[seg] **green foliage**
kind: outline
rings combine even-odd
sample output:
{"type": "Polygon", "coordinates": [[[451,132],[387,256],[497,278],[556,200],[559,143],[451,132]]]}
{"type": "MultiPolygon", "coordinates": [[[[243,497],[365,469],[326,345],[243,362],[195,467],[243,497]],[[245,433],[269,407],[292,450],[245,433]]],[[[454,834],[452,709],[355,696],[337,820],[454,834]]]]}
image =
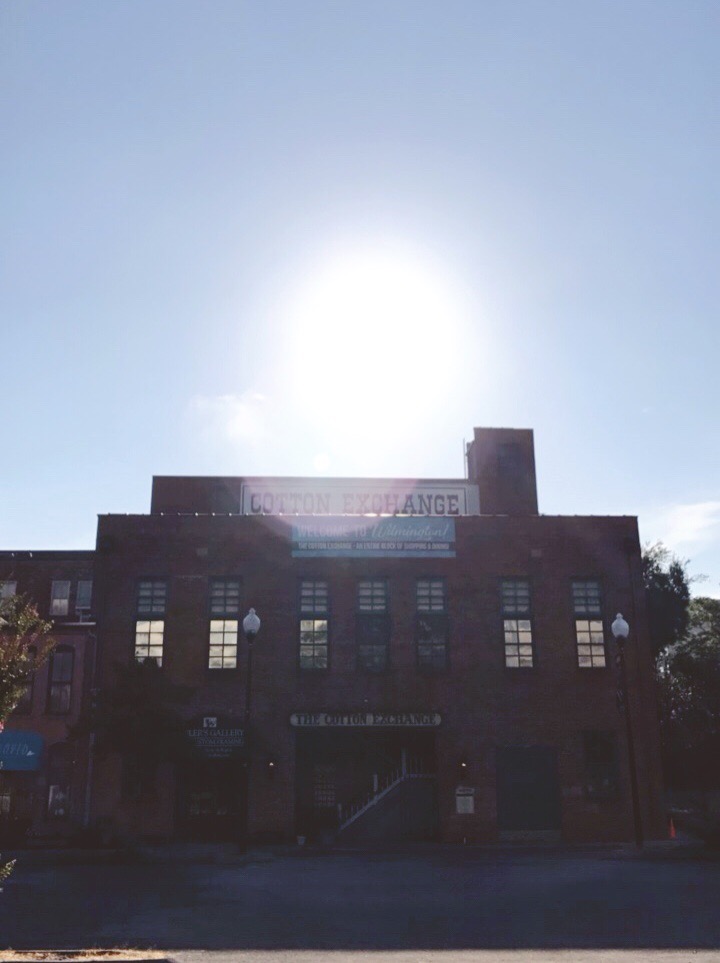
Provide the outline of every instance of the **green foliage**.
{"type": "Polygon", "coordinates": [[[661,727],[666,776],[673,788],[720,789],[720,665],[720,599],[698,598],[690,601],[688,628],[683,638],[666,649],[657,662],[657,673],[661,710],[661,727]]]}
{"type": "Polygon", "coordinates": [[[91,732],[96,735],[98,752],[104,754],[117,753],[122,757],[126,773],[129,774],[128,789],[134,796],[153,789],[158,766],[164,762],[180,762],[193,752],[193,747],[187,735],[187,724],[178,708],[189,700],[192,689],[170,683],[153,659],[147,659],[143,663],[115,664],[115,685],[98,693],[95,704],[71,731],[71,735],[77,737],[91,732]]]}
{"type": "Polygon", "coordinates": [[[6,863],[0,863],[0,883],[4,882],[8,878],[12,872],[16,862],[16,860],[12,860],[6,863]]]}
{"type": "Polygon", "coordinates": [[[49,635],[51,624],[40,618],[33,603],[22,596],[14,596],[0,601],[0,729],[20,700],[28,684],[32,672],[45,661],[55,644],[49,635]]]}
{"type": "Polygon", "coordinates": [[[682,561],[673,554],[660,542],[644,547],[642,559],[643,575],[652,649],[654,657],[685,636],[688,626],[688,609],[690,598],[690,578],[687,572],[687,561],[682,561]]]}

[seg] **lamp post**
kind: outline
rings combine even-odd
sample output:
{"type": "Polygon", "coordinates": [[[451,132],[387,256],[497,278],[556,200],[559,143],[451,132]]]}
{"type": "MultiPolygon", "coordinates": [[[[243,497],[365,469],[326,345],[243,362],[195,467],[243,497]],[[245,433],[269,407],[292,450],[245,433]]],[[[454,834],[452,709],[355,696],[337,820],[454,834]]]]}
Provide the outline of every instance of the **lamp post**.
{"type": "Polygon", "coordinates": [[[625,652],[625,646],[629,633],[629,625],[619,612],[611,626],[612,631],[617,647],[616,662],[620,675],[620,688],[618,692],[618,704],[624,713],[626,728],[626,735],[634,826],[635,842],[638,847],[643,847],[643,834],[640,810],[634,741],[628,694],[627,670],[625,652]]]}
{"type": "Polygon", "coordinates": [[[252,752],[251,733],[252,665],[253,647],[254,641],[260,629],[261,622],[254,609],[251,607],[242,624],[247,643],[247,664],[244,727],[244,734],[246,750],[245,767],[245,797],[242,815],[242,836],[240,845],[241,851],[246,852],[249,828],[249,803],[250,797],[252,752]]]}

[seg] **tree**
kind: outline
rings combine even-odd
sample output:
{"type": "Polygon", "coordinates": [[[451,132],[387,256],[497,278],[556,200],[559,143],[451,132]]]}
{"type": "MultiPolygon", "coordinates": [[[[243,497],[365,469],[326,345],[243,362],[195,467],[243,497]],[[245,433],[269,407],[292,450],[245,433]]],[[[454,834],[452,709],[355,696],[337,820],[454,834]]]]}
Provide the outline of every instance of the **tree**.
{"type": "Polygon", "coordinates": [[[720,789],[720,772],[716,761],[720,758],[720,599],[697,598],[690,601],[688,627],[683,638],[667,648],[658,661],[658,680],[661,703],[661,727],[664,760],[667,782],[675,788],[720,789]]]}
{"type": "MultiPolygon", "coordinates": [[[[0,733],[4,728],[5,722],[19,702],[29,682],[32,672],[46,660],[55,643],[49,634],[51,625],[40,618],[34,605],[22,596],[14,596],[0,601],[0,733]]],[[[15,860],[7,863],[0,862],[0,883],[11,874],[15,860]]]]}
{"type": "Polygon", "coordinates": [[[688,562],[681,560],[672,554],[661,542],[644,546],[642,558],[642,567],[652,650],[654,656],[658,656],[661,652],[677,642],[685,636],[688,626],[690,594],[689,584],[692,580],[687,573],[688,562]]]}
{"type": "Polygon", "coordinates": [[[52,625],[40,618],[34,605],[22,596],[14,596],[0,601],[0,732],[8,718],[19,702],[28,684],[32,674],[47,658],[55,643],[49,634],[52,625]]]}
{"type": "Polygon", "coordinates": [[[118,664],[114,666],[115,684],[98,693],[95,703],[71,731],[71,735],[76,737],[95,733],[98,753],[106,755],[114,752],[121,756],[129,778],[127,784],[131,795],[139,795],[153,788],[158,767],[164,762],[178,762],[187,757],[193,748],[187,734],[187,724],[178,708],[189,699],[192,689],[170,683],[152,658],[140,663],[134,662],[129,665],[118,664]]]}

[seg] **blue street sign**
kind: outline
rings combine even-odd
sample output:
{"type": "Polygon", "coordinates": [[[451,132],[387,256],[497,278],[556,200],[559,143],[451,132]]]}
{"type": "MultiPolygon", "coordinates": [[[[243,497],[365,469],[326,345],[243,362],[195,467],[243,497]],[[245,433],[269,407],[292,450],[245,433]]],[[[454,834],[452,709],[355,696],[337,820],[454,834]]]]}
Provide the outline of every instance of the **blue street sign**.
{"type": "Polygon", "coordinates": [[[0,770],[9,771],[34,771],[40,769],[43,745],[43,738],[36,733],[28,731],[12,730],[6,730],[0,733],[0,770]]]}

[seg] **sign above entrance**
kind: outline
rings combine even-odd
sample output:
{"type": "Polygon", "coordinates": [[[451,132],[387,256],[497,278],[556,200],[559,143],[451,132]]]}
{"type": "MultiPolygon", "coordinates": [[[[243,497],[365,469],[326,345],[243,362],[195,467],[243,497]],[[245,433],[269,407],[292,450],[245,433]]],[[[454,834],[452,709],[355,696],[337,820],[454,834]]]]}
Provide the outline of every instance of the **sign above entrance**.
{"type": "Polygon", "coordinates": [[[218,728],[216,717],[205,717],[203,728],[192,728],[187,730],[189,738],[197,750],[207,757],[214,758],[228,758],[245,747],[245,734],[243,728],[218,728]],[[210,719],[214,719],[216,725],[205,725],[210,719]]]}
{"type": "Polygon", "coordinates": [[[421,481],[370,479],[252,479],[242,484],[240,512],[249,515],[356,515],[458,516],[479,514],[478,486],[461,480],[437,481],[421,481]]]}
{"type": "Polygon", "coordinates": [[[37,771],[40,767],[43,745],[43,738],[34,732],[17,730],[5,730],[0,733],[0,770],[11,771],[37,771]]]}
{"type": "Polygon", "coordinates": [[[405,712],[391,711],[389,712],[307,712],[293,713],[290,718],[290,726],[306,728],[349,728],[353,727],[374,728],[391,727],[414,728],[434,728],[440,726],[441,718],[440,713],[430,712],[405,712]]]}
{"type": "Polygon", "coordinates": [[[351,519],[335,517],[308,519],[292,526],[292,557],[363,557],[434,558],[455,557],[455,524],[453,518],[416,518],[404,517],[351,519]]]}

